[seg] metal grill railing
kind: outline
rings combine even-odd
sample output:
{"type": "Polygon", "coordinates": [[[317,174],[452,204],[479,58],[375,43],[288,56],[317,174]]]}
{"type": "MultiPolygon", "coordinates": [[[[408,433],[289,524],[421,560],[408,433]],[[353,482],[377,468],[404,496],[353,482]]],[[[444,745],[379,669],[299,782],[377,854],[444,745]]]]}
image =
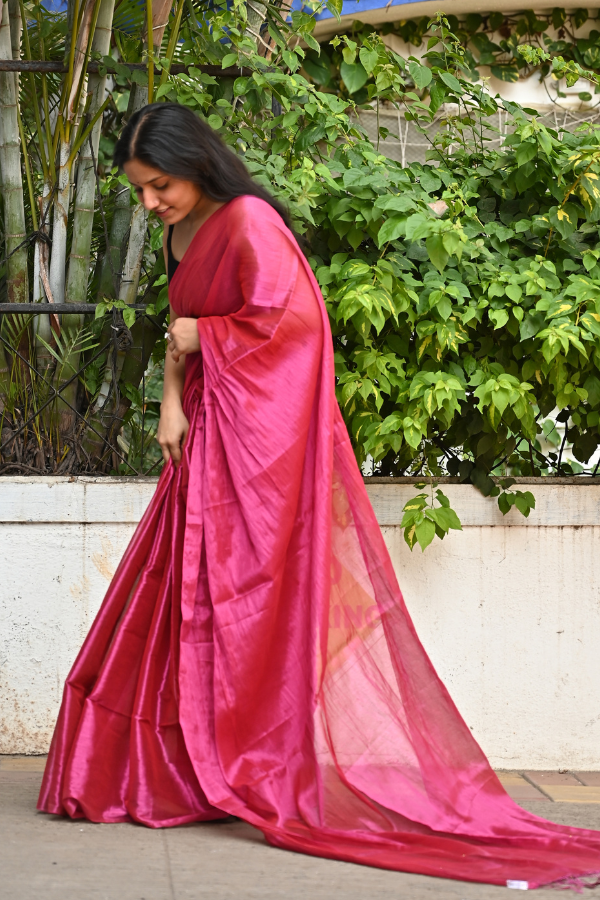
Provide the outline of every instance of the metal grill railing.
{"type": "Polygon", "coordinates": [[[157,474],[163,460],[155,437],[162,384],[162,367],[152,362],[152,352],[164,331],[164,316],[149,316],[144,305],[135,305],[135,323],[128,329],[118,308],[96,320],[96,304],[0,303],[0,474],[107,474],[140,475],[157,474]],[[44,318],[52,321],[50,341],[41,337],[39,323],[44,318]],[[128,367],[133,368],[139,377],[131,381],[128,367]]]}

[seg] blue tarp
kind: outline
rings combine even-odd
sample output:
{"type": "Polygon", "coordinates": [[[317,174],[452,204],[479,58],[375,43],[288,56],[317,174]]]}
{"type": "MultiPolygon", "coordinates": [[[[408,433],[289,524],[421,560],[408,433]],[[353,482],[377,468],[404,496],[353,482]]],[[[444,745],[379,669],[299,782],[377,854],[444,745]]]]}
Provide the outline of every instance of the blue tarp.
{"type": "MultiPolygon", "coordinates": [[[[344,0],[341,15],[344,16],[351,16],[356,19],[361,19],[361,13],[368,11],[381,10],[383,19],[385,16],[384,10],[391,7],[406,6],[411,5],[418,0],[383,0],[344,0]]],[[[322,12],[316,15],[317,20],[324,20],[334,18],[334,16],[327,8],[322,12]]],[[[297,0],[293,4],[293,8],[302,8],[301,0],[297,0]]],[[[407,17],[410,17],[410,11],[407,9],[407,17]]]]}

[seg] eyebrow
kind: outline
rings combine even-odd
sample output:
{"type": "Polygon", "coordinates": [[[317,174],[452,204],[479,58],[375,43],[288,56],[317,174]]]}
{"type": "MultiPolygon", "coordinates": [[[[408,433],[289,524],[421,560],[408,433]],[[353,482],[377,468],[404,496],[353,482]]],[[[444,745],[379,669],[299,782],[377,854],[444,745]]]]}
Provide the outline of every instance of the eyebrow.
{"type": "MultiPolygon", "coordinates": [[[[145,184],[149,184],[164,177],[169,177],[165,174],[160,174],[162,175],[157,176],[145,183],[145,184]]],[[[132,182],[131,182],[134,187],[141,187],[141,185],[136,184],[132,182]]]]}

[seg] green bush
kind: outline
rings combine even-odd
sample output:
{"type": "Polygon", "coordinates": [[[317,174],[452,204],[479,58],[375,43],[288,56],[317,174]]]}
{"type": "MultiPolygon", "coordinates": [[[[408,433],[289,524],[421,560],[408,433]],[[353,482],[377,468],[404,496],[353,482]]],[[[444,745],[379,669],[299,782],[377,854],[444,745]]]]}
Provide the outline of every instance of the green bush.
{"type": "MultiPolygon", "coordinates": [[[[300,34],[314,54],[319,49],[311,35],[314,19],[295,12],[290,29],[273,6],[267,8],[268,32],[276,46],[268,67],[248,35],[244,3],[227,8],[215,7],[207,19],[183,21],[181,61],[242,63],[254,70],[250,76],[216,80],[198,72],[168,78],[159,91],[160,96],[188,104],[202,114],[243,157],[253,174],[289,204],[326,300],[334,335],[339,398],[360,463],[371,457],[377,474],[457,475],[498,498],[503,513],[514,504],[526,515],[533,504],[532,494],[506,493],[511,480],[494,483],[492,476],[566,474],[583,469],[600,443],[600,240],[600,131],[586,125],[573,134],[553,131],[541,125],[535,113],[504,101],[509,133],[500,150],[491,149],[489,119],[502,103],[472,81],[469,59],[441,16],[433,25],[426,58],[404,60],[386,48],[376,34],[364,40],[360,48],[347,37],[333,40],[348,67],[360,63],[368,76],[367,95],[372,105],[392,104],[424,130],[438,111],[446,110],[427,165],[402,166],[382,156],[359,128],[352,103],[335,93],[321,91],[299,72],[306,53],[293,38],[300,34]],[[565,439],[555,453],[542,450],[555,427],[553,413],[566,425],[565,439]],[[581,466],[565,462],[563,450],[568,443],[581,466]]],[[[430,542],[421,525],[434,519],[422,504],[411,520],[410,541],[430,542]]],[[[440,537],[457,524],[444,512],[435,524],[440,537]]]]}

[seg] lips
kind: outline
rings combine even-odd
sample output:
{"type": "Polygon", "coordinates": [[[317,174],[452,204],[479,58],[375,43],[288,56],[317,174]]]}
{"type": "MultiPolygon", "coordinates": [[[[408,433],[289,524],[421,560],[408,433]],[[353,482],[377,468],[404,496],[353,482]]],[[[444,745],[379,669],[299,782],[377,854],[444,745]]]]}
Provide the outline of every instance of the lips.
{"type": "Polygon", "coordinates": [[[169,207],[165,209],[160,211],[158,210],[155,211],[156,213],[159,217],[163,217],[167,215],[170,211],[172,207],[169,207]]]}

